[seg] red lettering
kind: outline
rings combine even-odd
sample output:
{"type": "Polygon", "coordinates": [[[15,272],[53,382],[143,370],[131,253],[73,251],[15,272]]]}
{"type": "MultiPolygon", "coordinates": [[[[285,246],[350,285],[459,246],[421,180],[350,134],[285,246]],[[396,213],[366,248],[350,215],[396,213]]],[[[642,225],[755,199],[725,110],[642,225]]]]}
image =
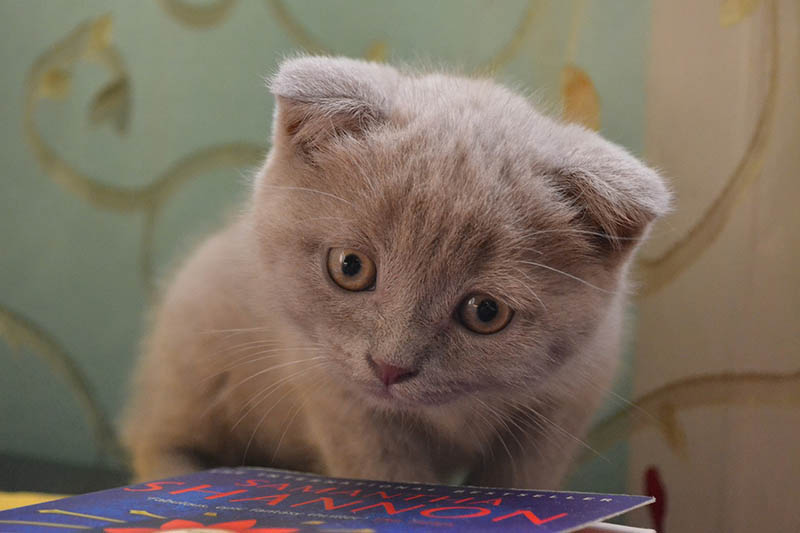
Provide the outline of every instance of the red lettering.
{"type": "Polygon", "coordinates": [[[307,485],[305,486],[289,489],[288,492],[296,492],[298,491],[308,493],[314,492],[314,487],[311,485],[307,485]]]}
{"type": "Polygon", "coordinates": [[[259,484],[263,482],[260,480],[253,479],[249,479],[243,482],[236,482],[235,484],[236,486],[249,487],[259,487],[259,484]]]}
{"type": "Polygon", "coordinates": [[[375,504],[351,510],[352,513],[356,513],[362,511],[378,507],[382,507],[388,515],[393,515],[417,509],[424,507],[424,505],[418,505],[410,507],[403,509],[396,509],[392,503],[380,502],[375,504]]]}
{"type": "Polygon", "coordinates": [[[260,486],[259,488],[273,488],[276,490],[281,491],[285,491],[289,487],[289,483],[282,483],[278,484],[268,484],[260,486]]]}
{"type": "Polygon", "coordinates": [[[161,482],[146,483],[144,484],[146,488],[136,488],[124,487],[123,490],[128,491],[136,492],[141,491],[145,492],[148,491],[153,491],[164,490],[163,485],[170,485],[168,484],[177,485],[183,485],[185,482],[171,481],[165,481],[161,482]]]}
{"type": "Polygon", "coordinates": [[[467,502],[474,499],[472,498],[474,497],[467,497],[469,498],[464,498],[456,501],[453,503],[459,504],[467,502]]]}
{"type": "Polygon", "coordinates": [[[444,507],[425,510],[420,512],[421,515],[430,518],[446,518],[450,519],[465,518],[472,518],[486,515],[492,512],[488,509],[477,507],[464,507],[456,506],[454,507],[444,507]],[[456,515],[451,515],[437,516],[433,513],[448,511],[450,510],[475,510],[475,512],[456,515]]]}
{"type": "Polygon", "coordinates": [[[296,507],[310,504],[322,501],[325,510],[334,510],[354,505],[362,502],[362,500],[358,500],[344,504],[339,505],[335,505],[332,498],[323,497],[318,499],[297,503],[290,506],[292,507],[296,507]]]}
{"type": "Polygon", "coordinates": [[[264,496],[229,500],[232,502],[257,501],[263,501],[268,502],[267,505],[273,506],[278,504],[291,495],[289,494],[280,494],[276,495],[264,496]]]}
{"type": "MultiPolygon", "coordinates": [[[[327,493],[330,495],[347,495],[351,497],[356,497],[361,493],[362,489],[356,489],[351,491],[341,490],[330,492],[327,493]]],[[[317,491],[318,495],[324,491],[317,491]]],[[[329,489],[323,489],[326,491],[329,489]]]]}
{"type": "Polygon", "coordinates": [[[217,492],[219,491],[204,490],[213,486],[209,484],[205,484],[170,492],[171,495],[181,494],[189,492],[199,492],[203,493],[212,494],[213,496],[206,497],[205,499],[215,499],[223,497],[247,492],[246,488],[234,491],[226,492],[217,492]]]}
{"type": "Polygon", "coordinates": [[[264,488],[273,488],[279,491],[284,491],[289,487],[289,483],[267,483],[263,480],[253,479],[249,479],[244,482],[238,482],[234,484],[237,486],[249,487],[264,488]]]}
{"type": "Polygon", "coordinates": [[[204,490],[213,486],[209,484],[200,485],[179,490],[170,492],[172,495],[185,493],[190,492],[199,492],[210,493],[214,494],[216,492],[212,491],[204,490]]]}
{"type": "Polygon", "coordinates": [[[371,493],[363,496],[366,498],[372,497],[376,495],[381,495],[383,499],[392,499],[396,497],[404,495],[402,493],[391,495],[391,496],[386,494],[388,493],[382,491],[378,491],[378,492],[371,493]]]}
{"type": "Polygon", "coordinates": [[[502,503],[502,498],[499,498],[495,499],[485,500],[473,502],[475,504],[487,504],[495,506],[500,506],[502,503]]]}
{"type": "Polygon", "coordinates": [[[427,502],[428,504],[437,502],[444,501],[448,500],[450,498],[447,496],[440,496],[440,497],[432,499],[427,502]]]}
{"type": "Polygon", "coordinates": [[[536,516],[533,512],[526,510],[518,510],[506,515],[498,517],[491,520],[494,522],[498,522],[510,518],[514,516],[521,515],[528,519],[532,523],[536,525],[542,525],[548,522],[565,517],[569,513],[563,513],[549,517],[545,519],[541,519],[536,516]]]}
{"type": "Polygon", "coordinates": [[[221,498],[234,495],[249,492],[245,489],[241,489],[239,490],[231,491],[227,492],[217,493],[214,495],[205,497],[204,499],[208,500],[221,498]]]}

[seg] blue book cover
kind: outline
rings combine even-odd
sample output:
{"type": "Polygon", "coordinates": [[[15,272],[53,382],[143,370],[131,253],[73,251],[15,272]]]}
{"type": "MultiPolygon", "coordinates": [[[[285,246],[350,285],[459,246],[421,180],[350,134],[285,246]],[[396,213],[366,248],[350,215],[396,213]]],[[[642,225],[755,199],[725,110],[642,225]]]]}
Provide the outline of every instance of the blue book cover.
{"type": "Polygon", "coordinates": [[[352,533],[457,531],[462,532],[504,531],[509,532],[563,532],[574,531],[652,502],[653,498],[642,496],[449,486],[333,478],[267,468],[238,467],[214,469],[178,477],[123,487],[0,512],[0,533],[62,532],[79,530],[112,533],[153,533],[167,531],[175,533],[294,533],[307,532],[352,533]]]}

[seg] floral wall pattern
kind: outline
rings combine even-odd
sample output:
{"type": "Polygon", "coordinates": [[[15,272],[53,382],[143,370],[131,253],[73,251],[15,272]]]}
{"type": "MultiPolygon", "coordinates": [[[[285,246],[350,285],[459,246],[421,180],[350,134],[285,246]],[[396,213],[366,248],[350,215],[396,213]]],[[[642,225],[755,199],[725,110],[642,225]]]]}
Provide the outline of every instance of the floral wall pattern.
{"type": "Polygon", "coordinates": [[[436,61],[527,88],[545,110],[599,131],[663,169],[679,195],[675,213],[658,230],[638,261],[639,295],[631,343],[633,356],[585,445],[575,486],[658,494],[660,503],[635,517],[639,523],[674,531],[758,530],[756,506],[767,499],[774,508],[770,530],[800,527],[789,496],[797,484],[786,472],[800,472],[800,456],[789,443],[800,438],[800,278],[796,177],[800,169],[799,38],[800,6],[791,0],[649,1],[460,0],[362,3],[351,0],[185,0],[56,2],[16,0],[0,4],[1,161],[0,202],[0,453],[44,457],[70,463],[121,464],[114,426],[149,301],[169,264],[225,217],[245,191],[246,175],[266,154],[271,102],[260,80],[285,55],[301,50],[389,61],[436,61]],[[775,476],[759,482],[756,470],[738,467],[751,461],[775,476]],[[697,517],[701,504],[712,510],[697,517]]]}

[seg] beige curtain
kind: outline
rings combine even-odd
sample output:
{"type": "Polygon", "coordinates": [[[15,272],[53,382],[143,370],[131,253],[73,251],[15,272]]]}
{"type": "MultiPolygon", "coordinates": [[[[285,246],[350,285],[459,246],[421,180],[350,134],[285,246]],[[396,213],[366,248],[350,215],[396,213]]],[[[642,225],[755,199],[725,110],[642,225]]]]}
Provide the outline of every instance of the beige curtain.
{"type": "Polygon", "coordinates": [[[800,4],[796,0],[703,2],[692,0],[662,0],[653,4],[646,109],[646,155],[670,177],[677,196],[676,212],[662,223],[640,262],[645,292],[640,301],[633,395],[650,414],[636,417],[630,442],[629,490],[650,490],[662,496],[659,505],[638,515],[638,522],[677,532],[706,532],[800,531],[800,232],[800,41],[798,34],[800,4]]]}

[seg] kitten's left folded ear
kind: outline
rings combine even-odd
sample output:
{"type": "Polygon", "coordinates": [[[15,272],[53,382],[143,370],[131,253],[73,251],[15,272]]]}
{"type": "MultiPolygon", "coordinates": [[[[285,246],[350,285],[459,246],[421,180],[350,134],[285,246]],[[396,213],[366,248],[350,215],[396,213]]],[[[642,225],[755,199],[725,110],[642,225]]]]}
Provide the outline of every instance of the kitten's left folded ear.
{"type": "Polygon", "coordinates": [[[375,63],[344,58],[320,57],[300,57],[283,62],[277,74],[267,83],[276,98],[276,107],[274,131],[274,144],[279,145],[285,144],[303,158],[307,158],[335,137],[343,135],[359,136],[372,127],[388,120],[391,113],[391,95],[401,75],[393,68],[375,63]]]}
{"type": "Polygon", "coordinates": [[[641,240],[652,221],[670,211],[672,196],[663,179],[656,171],[648,167],[622,148],[578,126],[567,126],[567,135],[558,139],[550,139],[548,144],[556,142],[550,158],[551,178],[557,190],[579,213],[578,222],[597,234],[596,241],[603,247],[614,252],[630,250],[641,240]]]}

